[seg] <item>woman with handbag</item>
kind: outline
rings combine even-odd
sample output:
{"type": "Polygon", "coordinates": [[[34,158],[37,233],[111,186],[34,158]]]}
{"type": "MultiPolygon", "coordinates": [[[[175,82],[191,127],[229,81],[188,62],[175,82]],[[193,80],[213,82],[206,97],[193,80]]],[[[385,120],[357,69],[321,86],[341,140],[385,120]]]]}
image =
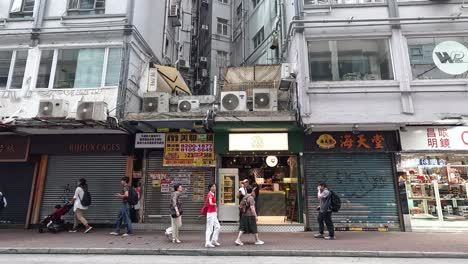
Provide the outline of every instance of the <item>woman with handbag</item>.
{"type": "Polygon", "coordinates": [[[172,240],[173,243],[181,243],[180,239],[179,238],[179,230],[182,225],[182,219],[181,219],[183,211],[182,209],[182,205],[180,201],[180,197],[183,191],[183,188],[181,184],[175,184],[174,187],[174,192],[171,193],[171,203],[170,208],[171,218],[172,240]]]}
{"type": "Polygon", "coordinates": [[[216,246],[222,246],[218,241],[220,229],[220,224],[217,215],[217,206],[215,194],[216,192],[216,184],[212,183],[208,185],[209,190],[210,190],[207,196],[204,208],[203,207],[202,214],[206,213],[207,218],[206,227],[206,239],[205,248],[213,248],[216,246]]]}

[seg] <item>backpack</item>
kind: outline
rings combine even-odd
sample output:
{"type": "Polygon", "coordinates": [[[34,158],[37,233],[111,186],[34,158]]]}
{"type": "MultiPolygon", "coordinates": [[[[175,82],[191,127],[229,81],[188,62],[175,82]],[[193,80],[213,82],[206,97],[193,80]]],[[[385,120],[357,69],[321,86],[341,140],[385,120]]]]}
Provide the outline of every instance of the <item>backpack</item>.
{"type": "Polygon", "coordinates": [[[341,207],[341,200],[339,196],[336,192],[332,191],[330,191],[330,198],[331,204],[330,202],[330,207],[333,213],[334,212],[339,212],[339,211],[341,207]]]}
{"type": "Polygon", "coordinates": [[[239,205],[239,210],[242,215],[246,213],[248,209],[249,205],[248,206],[247,196],[244,196],[244,197],[239,205]]]}
{"type": "Polygon", "coordinates": [[[90,193],[87,188],[83,187],[80,188],[82,188],[84,193],[83,192],[83,197],[80,198],[81,205],[84,206],[90,206],[92,202],[92,198],[90,193]]]}
{"type": "Polygon", "coordinates": [[[2,209],[6,207],[7,207],[6,199],[4,195],[2,195],[4,194],[0,192],[0,209],[2,209]]]}
{"type": "Polygon", "coordinates": [[[138,204],[139,199],[138,196],[137,192],[135,191],[133,187],[130,187],[128,193],[127,201],[129,204],[134,206],[134,205],[138,204]]]}

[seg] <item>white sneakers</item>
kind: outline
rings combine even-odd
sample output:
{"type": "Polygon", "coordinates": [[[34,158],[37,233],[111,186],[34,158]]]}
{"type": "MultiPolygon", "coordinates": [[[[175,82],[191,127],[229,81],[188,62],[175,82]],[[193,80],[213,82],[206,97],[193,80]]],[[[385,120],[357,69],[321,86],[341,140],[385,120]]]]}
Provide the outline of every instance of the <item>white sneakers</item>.
{"type": "MultiPolygon", "coordinates": [[[[260,240],[256,240],[258,241],[255,241],[255,245],[261,245],[266,244],[262,241],[260,240]]],[[[245,244],[241,241],[239,240],[236,240],[235,243],[236,245],[241,246],[245,244]]]]}
{"type": "Polygon", "coordinates": [[[265,243],[263,241],[259,240],[258,239],[255,243],[255,245],[262,245],[265,243]]]}
{"type": "Polygon", "coordinates": [[[213,241],[210,243],[205,244],[205,247],[208,248],[213,248],[221,246],[221,245],[220,243],[216,241],[213,241]]]}

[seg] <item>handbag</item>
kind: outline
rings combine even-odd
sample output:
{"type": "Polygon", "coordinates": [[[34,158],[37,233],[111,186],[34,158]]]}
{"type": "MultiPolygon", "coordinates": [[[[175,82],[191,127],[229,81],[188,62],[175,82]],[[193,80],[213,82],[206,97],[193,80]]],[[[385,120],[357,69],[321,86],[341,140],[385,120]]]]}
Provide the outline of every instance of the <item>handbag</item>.
{"type": "MultiPolygon", "coordinates": [[[[176,213],[175,207],[172,207],[171,205],[170,210],[170,214],[172,218],[176,218],[178,217],[177,215],[177,211],[176,213]]],[[[183,213],[183,211],[180,206],[178,206],[179,210],[179,215],[180,217],[183,213]]]]}
{"type": "Polygon", "coordinates": [[[203,215],[206,216],[208,212],[208,204],[206,200],[203,207],[202,207],[200,212],[202,216],[203,215]]]}

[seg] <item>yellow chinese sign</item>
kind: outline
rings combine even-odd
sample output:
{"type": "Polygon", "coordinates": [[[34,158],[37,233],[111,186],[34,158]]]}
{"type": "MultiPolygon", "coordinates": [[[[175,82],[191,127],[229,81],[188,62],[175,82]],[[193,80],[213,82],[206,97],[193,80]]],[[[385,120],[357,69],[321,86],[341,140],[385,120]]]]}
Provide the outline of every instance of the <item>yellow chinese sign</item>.
{"type": "Polygon", "coordinates": [[[166,137],[163,166],[174,166],[197,167],[215,167],[216,165],[214,151],[214,134],[182,133],[167,133],[166,137]]]}

